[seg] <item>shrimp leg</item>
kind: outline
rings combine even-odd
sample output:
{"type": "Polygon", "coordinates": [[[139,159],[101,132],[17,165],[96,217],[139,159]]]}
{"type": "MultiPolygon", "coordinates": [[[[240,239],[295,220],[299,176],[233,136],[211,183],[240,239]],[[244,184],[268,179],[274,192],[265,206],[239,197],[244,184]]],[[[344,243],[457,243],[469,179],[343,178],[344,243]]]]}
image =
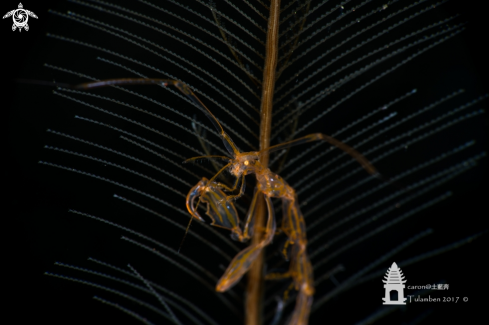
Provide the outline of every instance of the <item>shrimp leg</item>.
{"type": "Polygon", "coordinates": [[[234,192],[237,188],[240,180],[242,181],[239,193],[236,195],[228,195],[227,197],[227,201],[230,201],[235,200],[240,197],[244,195],[244,193],[246,185],[245,179],[245,175],[241,176],[243,177],[237,177],[233,187],[230,187],[225,184],[219,182],[215,182],[215,186],[216,186],[228,192],[234,192]]]}
{"type": "MultiPolygon", "coordinates": [[[[258,256],[263,248],[271,242],[274,236],[276,228],[276,224],[273,206],[269,197],[264,195],[268,210],[268,217],[266,229],[266,233],[262,241],[255,245],[251,245],[236,255],[217,284],[216,291],[223,292],[234,286],[249,269],[254,261],[258,256]]],[[[256,201],[256,197],[262,192],[257,191],[254,196],[252,205],[249,210],[255,209],[256,201]]],[[[252,217],[248,217],[247,224],[251,221],[252,217]]]]}
{"type": "Polygon", "coordinates": [[[299,324],[307,324],[313,299],[314,291],[314,284],[312,266],[306,251],[307,243],[304,219],[299,207],[297,197],[293,201],[289,200],[283,200],[284,214],[284,232],[288,235],[289,239],[293,244],[291,255],[291,261],[289,273],[293,279],[296,291],[298,289],[298,296],[296,300],[296,305],[293,313],[291,319],[288,324],[292,325],[299,324]]]}
{"type": "Polygon", "coordinates": [[[231,231],[233,237],[241,238],[243,237],[242,232],[239,226],[239,216],[233,203],[227,202],[227,195],[215,184],[208,180],[204,177],[200,182],[191,189],[187,196],[187,209],[192,216],[202,222],[205,222],[198,212],[195,204],[194,203],[196,198],[208,205],[206,213],[213,221],[210,225],[227,229],[231,231]]]}
{"type": "Polygon", "coordinates": [[[296,305],[291,318],[288,325],[307,325],[309,317],[310,311],[312,305],[313,299],[312,295],[308,295],[301,291],[300,290],[296,299],[296,305]]]}

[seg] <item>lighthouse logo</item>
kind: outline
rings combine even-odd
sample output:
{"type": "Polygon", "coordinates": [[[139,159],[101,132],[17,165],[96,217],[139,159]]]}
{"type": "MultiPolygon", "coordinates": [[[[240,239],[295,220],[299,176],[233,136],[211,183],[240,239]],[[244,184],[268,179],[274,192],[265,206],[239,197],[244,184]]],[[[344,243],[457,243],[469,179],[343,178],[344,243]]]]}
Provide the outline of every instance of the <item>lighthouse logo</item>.
{"type": "Polygon", "coordinates": [[[404,290],[405,286],[404,284],[406,281],[402,272],[395,262],[391,266],[387,271],[383,281],[385,290],[385,296],[383,299],[383,305],[406,305],[406,298],[404,298],[404,290]]]}

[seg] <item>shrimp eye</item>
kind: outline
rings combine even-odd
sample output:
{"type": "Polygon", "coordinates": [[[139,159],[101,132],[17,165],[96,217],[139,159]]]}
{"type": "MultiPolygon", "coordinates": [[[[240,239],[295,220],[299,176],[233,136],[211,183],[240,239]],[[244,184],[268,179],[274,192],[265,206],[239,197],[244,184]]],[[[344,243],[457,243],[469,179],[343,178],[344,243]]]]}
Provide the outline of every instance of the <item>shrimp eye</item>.
{"type": "Polygon", "coordinates": [[[249,161],[247,159],[245,162],[244,160],[244,165],[248,166],[249,165],[249,161]]]}

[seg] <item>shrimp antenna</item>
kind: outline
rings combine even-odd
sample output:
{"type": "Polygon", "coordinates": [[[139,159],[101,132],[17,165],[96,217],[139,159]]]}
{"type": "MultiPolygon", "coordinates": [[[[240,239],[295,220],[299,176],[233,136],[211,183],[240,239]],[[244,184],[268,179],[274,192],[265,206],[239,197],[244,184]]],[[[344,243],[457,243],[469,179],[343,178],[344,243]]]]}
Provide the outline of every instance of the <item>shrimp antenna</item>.
{"type": "Polygon", "coordinates": [[[193,157],[185,160],[183,163],[187,163],[195,160],[202,159],[210,159],[217,158],[230,160],[230,158],[226,156],[212,155],[206,155],[208,156],[203,156],[193,157]]]}
{"type": "MultiPolygon", "coordinates": [[[[178,249],[177,253],[179,253],[182,247],[185,240],[191,224],[194,218],[192,215],[191,217],[188,224],[185,232],[178,249]]],[[[197,210],[198,207],[200,203],[200,196],[195,209],[197,210]]]]}
{"type": "Polygon", "coordinates": [[[67,88],[80,89],[88,89],[104,87],[116,85],[162,85],[166,87],[169,85],[176,87],[178,89],[203,111],[210,120],[223,140],[225,146],[229,153],[234,156],[240,153],[230,136],[226,133],[217,119],[192,91],[189,86],[182,82],[177,80],[153,78],[148,79],[146,78],[122,78],[118,79],[110,79],[92,82],[84,83],[69,87],[67,88]]]}
{"type": "Polygon", "coordinates": [[[280,144],[269,147],[258,152],[260,154],[267,151],[272,152],[289,148],[293,146],[298,145],[304,144],[310,142],[321,140],[325,142],[329,143],[338,148],[342,150],[356,160],[368,173],[372,175],[378,176],[380,175],[372,164],[361,154],[357,151],[351,147],[340,141],[334,138],[324,134],[320,133],[315,133],[290,141],[280,144]]]}

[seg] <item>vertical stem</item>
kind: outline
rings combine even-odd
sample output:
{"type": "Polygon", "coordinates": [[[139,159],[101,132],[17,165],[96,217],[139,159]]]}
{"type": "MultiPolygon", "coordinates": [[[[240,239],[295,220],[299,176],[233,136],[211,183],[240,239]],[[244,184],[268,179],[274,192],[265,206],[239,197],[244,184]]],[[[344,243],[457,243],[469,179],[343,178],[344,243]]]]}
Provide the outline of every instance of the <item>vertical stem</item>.
{"type": "MultiPolygon", "coordinates": [[[[260,114],[260,145],[259,149],[262,150],[270,146],[270,141],[273,99],[274,89],[276,77],[276,69],[278,57],[278,41],[280,4],[280,0],[272,0],[270,4],[270,14],[268,22],[268,30],[266,44],[266,51],[264,72],[263,79],[262,98],[260,114]]],[[[246,325],[262,325],[262,315],[264,279],[263,274],[264,252],[256,259],[248,273],[248,282],[246,291],[245,322],[246,325]]],[[[262,240],[267,211],[264,199],[261,195],[257,204],[257,208],[255,216],[255,226],[252,244],[256,244],[262,240]]],[[[269,157],[269,152],[263,152],[260,157],[260,162],[264,167],[268,167],[269,157]]]]}

